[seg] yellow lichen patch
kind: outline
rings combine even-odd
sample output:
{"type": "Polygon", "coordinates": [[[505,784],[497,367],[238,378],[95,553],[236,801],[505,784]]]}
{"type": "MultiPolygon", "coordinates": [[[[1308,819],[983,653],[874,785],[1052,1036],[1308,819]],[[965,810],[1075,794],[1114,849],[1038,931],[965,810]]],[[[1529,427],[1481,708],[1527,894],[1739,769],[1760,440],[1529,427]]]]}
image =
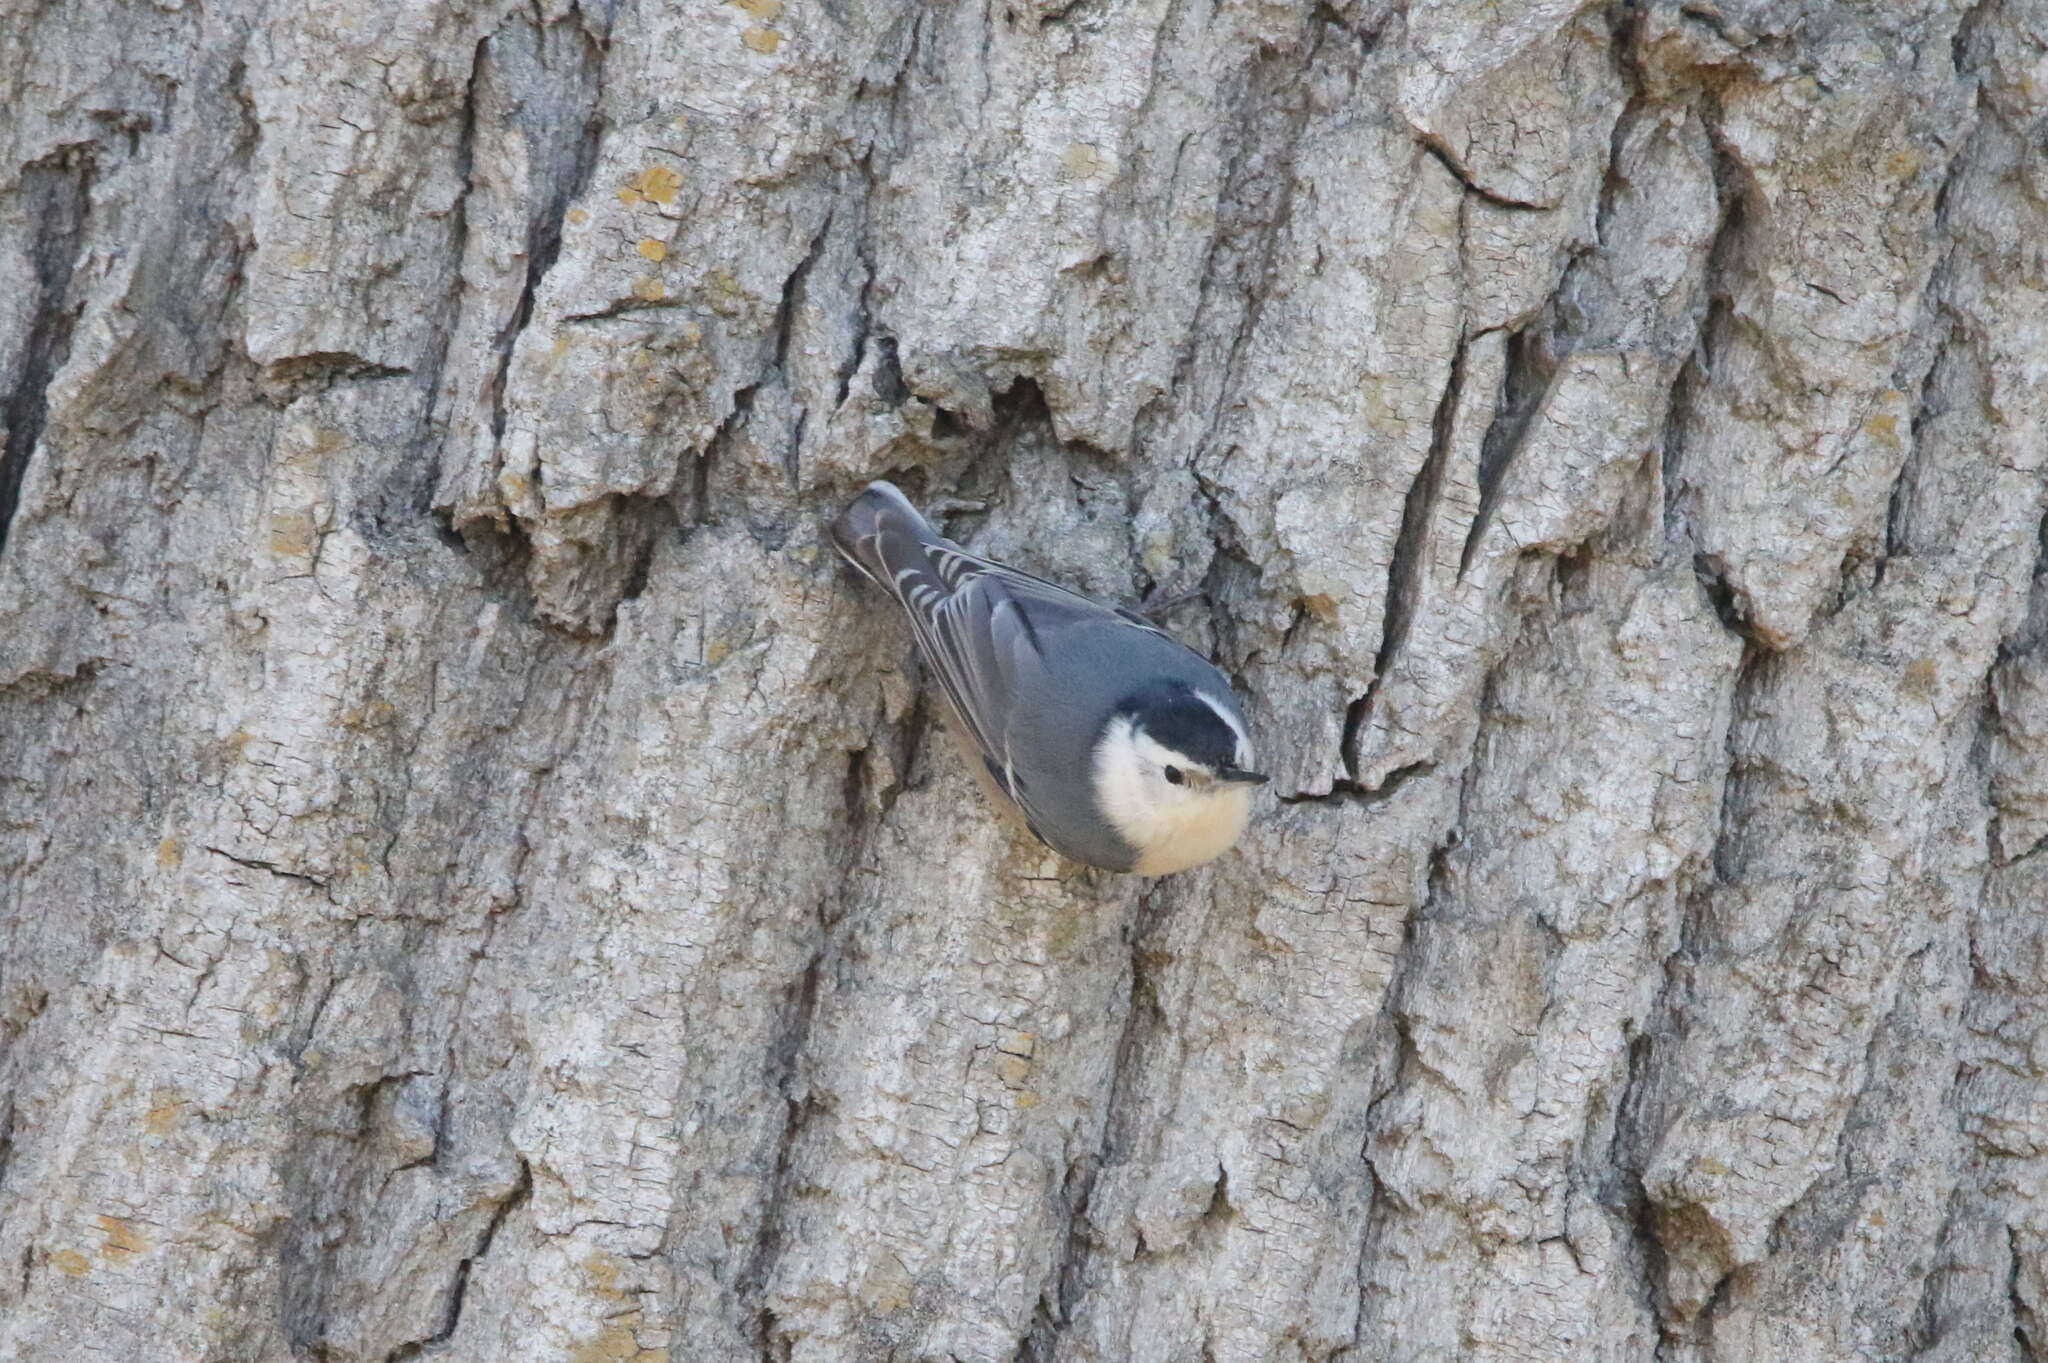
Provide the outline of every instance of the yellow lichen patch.
{"type": "Polygon", "coordinates": [[[583,1342],[571,1355],[571,1363],[621,1363],[632,1358],[639,1346],[630,1331],[615,1324],[607,1327],[598,1335],[583,1342]]]}
{"type": "Polygon", "coordinates": [[[643,201],[639,192],[629,186],[618,190],[619,201],[623,204],[629,206],[637,205],[643,201]]]}
{"type": "Polygon", "coordinates": [[[1305,613],[1324,624],[1335,624],[1337,620],[1337,608],[1335,600],[1330,595],[1317,593],[1301,597],[1299,604],[1305,613]]]}
{"type": "Polygon", "coordinates": [[[644,277],[635,280],[630,288],[635,297],[645,302],[659,302],[665,298],[665,286],[658,278],[644,277]]]}
{"type": "Polygon", "coordinates": [[[571,225],[576,226],[582,225],[590,219],[588,212],[580,208],[571,208],[566,215],[567,222],[571,225]]]}
{"type": "Polygon", "coordinates": [[[618,1285],[621,1272],[620,1261],[611,1255],[603,1252],[596,1252],[586,1259],[583,1265],[598,1295],[609,1300],[624,1300],[627,1294],[618,1285]]]}
{"type": "Polygon", "coordinates": [[[181,850],[179,842],[175,838],[165,837],[160,841],[156,854],[156,863],[159,868],[167,869],[177,866],[181,860],[181,850]]]}
{"type": "Polygon", "coordinates": [[[1017,1031],[999,1041],[994,1068],[999,1079],[1008,1089],[1023,1090],[1031,1070],[1036,1050],[1036,1038],[1033,1032],[1017,1031]]]}
{"type": "Polygon", "coordinates": [[[778,50],[782,36],[774,29],[761,26],[752,26],[742,32],[742,41],[745,46],[760,54],[773,54],[778,50]]]}
{"type": "Polygon", "coordinates": [[[758,21],[764,24],[771,22],[781,15],[784,7],[782,0],[730,0],[730,2],[758,21]]]}
{"type": "Polygon", "coordinates": [[[1078,910],[1062,910],[1051,913],[1044,922],[1045,934],[1043,939],[1048,950],[1062,953],[1077,946],[1085,934],[1093,930],[1093,920],[1078,910]]]}
{"type": "Polygon", "coordinates": [[[642,1349],[631,1328],[640,1320],[639,1312],[634,1312],[611,1323],[599,1334],[580,1345],[570,1356],[570,1363],[667,1363],[668,1353],[666,1349],[642,1349]]]}
{"type": "Polygon", "coordinates": [[[386,701],[374,701],[364,706],[352,709],[343,713],[338,720],[340,727],[357,731],[377,729],[389,726],[398,717],[395,708],[386,701]]]}
{"type": "Polygon", "coordinates": [[[639,240],[636,249],[638,254],[651,262],[660,263],[666,258],[666,245],[661,241],[650,238],[639,240]]]}
{"type": "Polygon", "coordinates": [[[287,258],[288,265],[294,269],[306,269],[312,266],[317,260],[316,254],[309,250],[302,249],[291,253],[287,258]]]}
{"type": "Polygon", "coordinates": [[[1108,166],[1108,160],[1098,148],[1088,143],[1075,142],[1069,144],[1062,155],[1062,164],[1068,174],[1075,178],[1091,178],[1104,172],[1108,166]]]}
{"type": "Polygon", "coordinates": [[[733,315],[742,310],[748,301],[737,280],[728,269],[721,266],[712,269],[705,278],[705,287],[710,296],[709,301],[713,309],[723,315],[733,315]]]}
{"type": "Polygon", "coordinates": [[[859,1298],[872,1309],[884,1313],[897,1311],[911,1304],[915,1283],[897,1255],[886,1253],[867,1268],[859,1287],[859,1298]]]}
{"type": "Polygon", "coordinates": [[[97,1217],[97,1222],[105,1239],[100,1252],[102,1258],[112,1262],[119,1262],[148,1248],[148,1242],[130,1222],[103,1214],[97,1217]]]}
{"type": "Polygon", "coordinates": [[[71,1276],[83,1276],[89,1273],[91,1269],[90,1261],[83,1255],[73,1250],[66,1249],[54,1252],[49,1256],[48,1263],[58,1271],[71,1276]]]}
{"type": "Polygon", "coordinates": [[[566,331],[555,334],[549,352],[551,358],[558,358],[565,354],[573,339],[571,333],[566,331]]]}
{"type": "Polygon", "coordinates": [[[270,549],[273,554],[289,557],[304,557],[311,553],[317,538],[317,531],[312,517],[305,510],[273,513],[270,524],[270,549]]]}
{"type": "Polygon", "coordinates": [[[1922,658],[1906,666],[1900,686],[1905,695],[1915,699],[1925,699],[1931,695],[1939,676],[1937,664],[1930,658],[1922,658]]]}
{"type": "Polygon", "coordinates": [[[1873,414],[1862,423],[1862,431],[1867,435],[1895,447],[1900,441],[1898,430],[1899,414],[1905,410],[1906,395],[1901,390],[1891,389],[1878,394],[1878,402],[1890,410],[1883,410],[1873,414]]]}
{"type": "Polygon", "coordinates": [[[664,166],[653,166],[645,169],[629,182],[630,189],[647,202],[663,205],[673,204],[676,200],[681,183],[680,174],[664,166]]]}

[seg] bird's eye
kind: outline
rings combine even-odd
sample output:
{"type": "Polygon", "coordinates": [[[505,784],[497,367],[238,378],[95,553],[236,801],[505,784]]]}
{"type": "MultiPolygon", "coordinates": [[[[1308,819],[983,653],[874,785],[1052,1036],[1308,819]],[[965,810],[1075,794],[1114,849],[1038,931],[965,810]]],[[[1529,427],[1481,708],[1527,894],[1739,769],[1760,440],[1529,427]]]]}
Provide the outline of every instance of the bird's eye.
{"type": "Polygon", "coordinates": [[[1177,786],[1183,785],[1185,781],[1184,773],[1177,766],[1167,765],[1164,769],[1165,778],[1170,783],[1177,786]]]}

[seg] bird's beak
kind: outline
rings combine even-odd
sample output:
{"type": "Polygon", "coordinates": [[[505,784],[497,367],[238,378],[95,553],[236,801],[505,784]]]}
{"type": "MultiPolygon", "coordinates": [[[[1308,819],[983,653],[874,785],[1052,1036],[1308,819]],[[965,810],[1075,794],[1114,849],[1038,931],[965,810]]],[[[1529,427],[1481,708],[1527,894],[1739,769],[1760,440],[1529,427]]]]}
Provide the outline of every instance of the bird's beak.
{"type": "Polygon", "coordinates": [[[1217,774],[1219,779],[1225,782],[1252,784],[1264,784],[1270,780],[1268,775],[1234,767],[1222,767],[1217,774]]]}

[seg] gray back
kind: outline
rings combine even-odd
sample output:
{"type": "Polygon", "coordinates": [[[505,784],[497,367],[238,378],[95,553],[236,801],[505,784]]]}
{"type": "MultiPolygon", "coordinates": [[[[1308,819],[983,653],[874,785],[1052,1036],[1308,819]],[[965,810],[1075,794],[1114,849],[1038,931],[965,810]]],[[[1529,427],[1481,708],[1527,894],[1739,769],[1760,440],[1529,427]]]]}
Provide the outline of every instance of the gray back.
{"type": "Polygon", "coordinates": [[[921,652],[999,788],[1011,798],[1038,836],[1057,851],[1092,864],[1128,870],[1138,854],[1115,830],[1093,794],[1094,749],[1119,705],[1145,685],[1179,681],[1206,692],[1237,714],[1232,690],[1215,667],[1144,619],[967,551],[938,534],[894,485],[876,481],[831,526],[836,545],[855,566],[895,595],[909,617],[921,652]]]}

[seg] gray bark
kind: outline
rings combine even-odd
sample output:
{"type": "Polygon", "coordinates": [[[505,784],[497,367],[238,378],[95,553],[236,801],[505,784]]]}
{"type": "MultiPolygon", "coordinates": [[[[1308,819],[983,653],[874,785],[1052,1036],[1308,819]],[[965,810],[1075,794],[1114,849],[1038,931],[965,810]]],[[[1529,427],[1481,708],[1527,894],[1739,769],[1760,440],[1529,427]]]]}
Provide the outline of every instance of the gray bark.
{"type": "Polygon", "coordinates": [[[2048,3],[1581,4],[825,0],[13,3],[0,41],[0,1358],[19,1361],[1250,1361],[2048,1359],[2048,590],[2048,3]],[[1198,590],[1167,622],[1237,676],[1278,779],[1241,848],[1205,870],[1152,883],[1064,865],[992,817],[945,743],[891,607],[834,568],[820,519],[886,474],[977,548],[1112,598],[1198,590]]]}

